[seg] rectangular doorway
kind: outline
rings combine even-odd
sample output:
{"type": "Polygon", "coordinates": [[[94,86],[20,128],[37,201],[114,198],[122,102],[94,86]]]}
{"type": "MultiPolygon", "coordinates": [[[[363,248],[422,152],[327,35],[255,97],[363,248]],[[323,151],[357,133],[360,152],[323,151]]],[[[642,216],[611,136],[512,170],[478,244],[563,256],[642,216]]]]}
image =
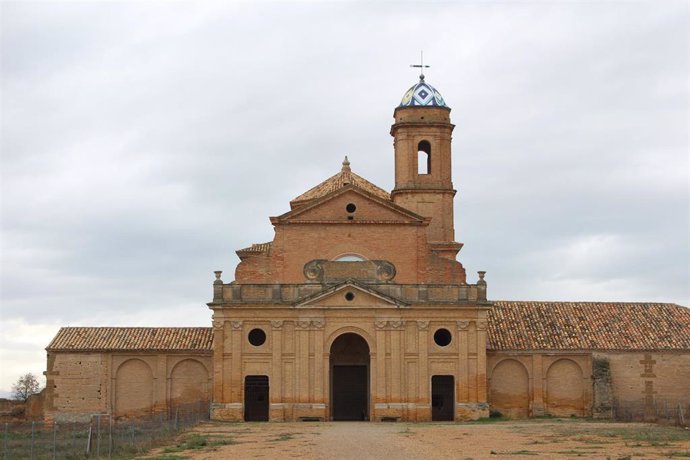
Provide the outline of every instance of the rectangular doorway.
{"type": "Polygon", "coordinates": [[[432,389],[431,393],[432,405],[432,421],[454,421],[454,416],[455,399],[454,396],[454,377],[451,375],[438,375],[432,377],[432,389]]]}
{"type": "Polygon", "coordinates": [[[333,420],[340,421],[359,421],[368,419],[368,386],[367,365],[334,365],[332,373],[332,410],[333,420]]]}
{"type": "Polygon", "coordinates": [[[245,377],[244,394],[244,421],[269,421],[269,380],[268,376],[254,375],[249,375],[245,377]]]}

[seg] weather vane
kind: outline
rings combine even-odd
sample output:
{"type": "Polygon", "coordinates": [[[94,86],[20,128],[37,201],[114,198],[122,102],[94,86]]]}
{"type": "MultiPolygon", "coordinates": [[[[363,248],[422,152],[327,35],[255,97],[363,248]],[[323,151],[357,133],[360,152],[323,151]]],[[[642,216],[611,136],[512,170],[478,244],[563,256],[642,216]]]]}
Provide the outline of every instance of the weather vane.
{"type": "Polygon", "coordinates": [[[421,61],[419,65],[415,64],[409,66],[415,68],[420,68],[420,80],[424,80],[424,76],[423,71],[424,68],[428,68],[431,66],[427,65],[424,65],[423,60],[423,49],[420,53],[421,56],[420,61],[421,61]]]}

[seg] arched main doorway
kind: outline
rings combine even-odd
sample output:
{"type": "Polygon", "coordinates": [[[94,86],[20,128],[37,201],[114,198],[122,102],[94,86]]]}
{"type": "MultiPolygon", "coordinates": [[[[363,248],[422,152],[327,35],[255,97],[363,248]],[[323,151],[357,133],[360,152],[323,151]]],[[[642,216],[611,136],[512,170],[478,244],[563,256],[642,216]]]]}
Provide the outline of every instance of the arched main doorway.
{"type": "Polygon", "coordinates": [[[360,336],[354,333],[345,333],[338,337],[331,346],[330,351],[331,410],[332,420],[369,420],[369,347],[366,341],[360,336]]]}

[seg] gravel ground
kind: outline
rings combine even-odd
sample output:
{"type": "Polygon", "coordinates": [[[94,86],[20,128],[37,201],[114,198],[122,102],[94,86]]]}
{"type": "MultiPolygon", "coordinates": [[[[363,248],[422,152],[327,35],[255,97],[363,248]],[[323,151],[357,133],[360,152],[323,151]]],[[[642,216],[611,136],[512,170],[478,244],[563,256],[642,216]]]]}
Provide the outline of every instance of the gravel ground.
{"type": "Polygon", "coordinates": [[[690,429],[644,424],[628,424],[565,419],[543,420],[506,421],[490,423],[386,423],[354,422],[322,423],[312,422],[290,423],[206,423],[180,436],[176,444],[152,452],[147,458],[231,459],[251,459],[258,458],[275,459],[296,458],[319,459],[427,459],[432,460],[467,459],[574,458],[607,459],[618,460],[626,459],[679,458],[690,458],[690,429]],[[195,439],[205,445],[193,447],[195,439]]]}

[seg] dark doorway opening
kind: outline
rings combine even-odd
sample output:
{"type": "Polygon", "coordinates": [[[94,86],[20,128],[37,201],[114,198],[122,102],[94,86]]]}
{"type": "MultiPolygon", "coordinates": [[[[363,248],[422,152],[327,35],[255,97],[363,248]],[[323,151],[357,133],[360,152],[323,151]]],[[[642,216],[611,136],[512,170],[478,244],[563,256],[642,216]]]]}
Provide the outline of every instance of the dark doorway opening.
{"type": "Polygon", "coordinates": [[[244,397],[244,421],[269,421],[269,380],[268,376],[254,375],[249,375],[245,377],[244,397]]]}
{"type": "Polygon", "coordinates": [[[454,376],[445,375],[432,376],[432,421],[454,421],[454,408],[455,404],[454,391],[454,376]]]}
{"type": "Polygon", "coordinates": [[[360,365],[333,365],[333,420],[366,420],[367,416],[367,367],[360,365]]]}
{"type": "Polygon", "coordinates": [[[333,342],[330,352],[331,400],[331,416],[333,420],[340,421],[369,420],[369,347],[365,340],[359,335],[352,333],[347,333],[340,336],[333,342]]]}

